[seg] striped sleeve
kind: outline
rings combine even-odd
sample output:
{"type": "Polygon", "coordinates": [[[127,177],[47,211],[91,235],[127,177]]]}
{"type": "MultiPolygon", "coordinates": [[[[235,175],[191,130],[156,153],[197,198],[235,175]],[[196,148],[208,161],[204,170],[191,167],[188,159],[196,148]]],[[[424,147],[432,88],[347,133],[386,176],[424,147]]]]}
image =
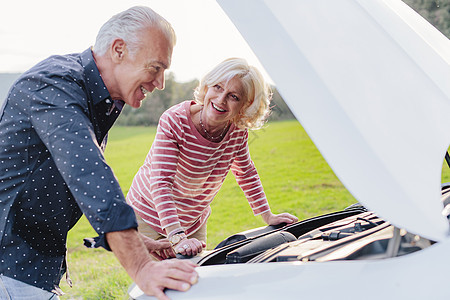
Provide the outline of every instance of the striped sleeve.
{"type": "Polygon", "coordinates": [[[178,218],[177,209],[173,197],[173,184],[177,169],[177,163],[179,155],[179,150],[178,145],[183,139],[183,133],[180,122],[175,115],[163,114],[160,119],[157,129],[157,132],[149,154],[147,156],[143,166],[135,179],[135,186],[138,190],[142,200],[153,203],[161,225],[163,229],[172,225],[181,225],[178,218]]]}
{"type": "Polygon", "coordinates": [[[242,141],[242,145],[239,150],[233,162],[231,169],[232,172],[235,177],[238,184],[244,193],[253,211],[254,215],[259,215],[268,211],[271,211],[261,182],[255,166],[250,156],[248,144],[248,134],[247,130],[242,141]]]}

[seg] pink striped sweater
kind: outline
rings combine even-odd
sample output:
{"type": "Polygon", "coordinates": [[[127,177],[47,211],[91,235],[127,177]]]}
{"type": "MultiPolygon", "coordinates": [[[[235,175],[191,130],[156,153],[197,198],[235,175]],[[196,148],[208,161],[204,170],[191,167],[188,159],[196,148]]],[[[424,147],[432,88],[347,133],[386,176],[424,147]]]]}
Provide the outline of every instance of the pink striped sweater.
{"type": "Polygon", "coordinates": [[[221,142],[217,143],[206,140],[196,129],[191,119],[190,112],[191,101],[185,101],[169,109],[161,116],[154,141],[144,163],[135,176],[127,196],[127,200],[143,220],[159,233],[166,235],[165,228],[169,226],[179,224],[188,235],[193,233],[205,223],[211,212],[210,204],[221,187],[230,168],[238,184],[243,191],[253,211],[254,215],[258,215],[270,210],[258,173],[250,157],[248,146],[248,132],[231,125],[226,135],[221,142]]]}

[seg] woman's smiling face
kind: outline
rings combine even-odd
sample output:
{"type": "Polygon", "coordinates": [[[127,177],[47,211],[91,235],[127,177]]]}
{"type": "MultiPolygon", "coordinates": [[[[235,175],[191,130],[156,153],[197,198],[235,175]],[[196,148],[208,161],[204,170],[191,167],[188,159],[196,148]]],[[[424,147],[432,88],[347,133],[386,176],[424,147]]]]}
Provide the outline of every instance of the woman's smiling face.
{"type": "Polygon", "coordinates": [[[239,78],[234,77],[227,82],[221,82],[209,87],[208,87],[204,100],[204,120],[211,126],[219,126],[235,119],[246,102],[246,94],[243,89],[243,86],[239,78]]]}

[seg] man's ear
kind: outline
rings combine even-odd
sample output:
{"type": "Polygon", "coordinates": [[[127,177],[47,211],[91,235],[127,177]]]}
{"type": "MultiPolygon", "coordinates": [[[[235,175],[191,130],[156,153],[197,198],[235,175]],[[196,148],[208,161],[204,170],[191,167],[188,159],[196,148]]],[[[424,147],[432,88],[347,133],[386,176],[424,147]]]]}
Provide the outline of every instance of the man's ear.
{"type": "Polygon", "coordinates": [[[127,46],[125,42],[121,39],[117,39],[113,41],[113,42],[110,49],[111,53],[111,57],[114,62],[116,63],[120,63],[123,59],[125,56],[127,52],[127,46]]]}

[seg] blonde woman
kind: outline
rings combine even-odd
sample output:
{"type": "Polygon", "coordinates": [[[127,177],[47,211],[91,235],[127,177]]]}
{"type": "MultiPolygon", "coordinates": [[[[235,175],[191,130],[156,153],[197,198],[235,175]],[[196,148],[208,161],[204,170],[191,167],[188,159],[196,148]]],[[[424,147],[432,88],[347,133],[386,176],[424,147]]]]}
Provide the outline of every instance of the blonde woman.
{"type": "Polygon", "coordinates": [[[297,222],[298,218],[288,213],[272,214],[256,169],[250,157],[248,146],[248,129],[256,129],[263,125],[268,114],[271,95],[269,87],[258,70],[241,58],[230,58],[219,64],[202,79],[194,92],[195,101],[186,101],[172,107],[161,116],[155,139],[143,165],[136,174],[126,199],[134,209],[138,219],[140,233],[156,240],[167,237],[172,245],[175,252],[185,255],[195,255],[201,252],[206,245],[206,223],[211,211],[210,205],[230,170],[244,193],[255,215],[260,215],[268,225],[297,222]]]}

